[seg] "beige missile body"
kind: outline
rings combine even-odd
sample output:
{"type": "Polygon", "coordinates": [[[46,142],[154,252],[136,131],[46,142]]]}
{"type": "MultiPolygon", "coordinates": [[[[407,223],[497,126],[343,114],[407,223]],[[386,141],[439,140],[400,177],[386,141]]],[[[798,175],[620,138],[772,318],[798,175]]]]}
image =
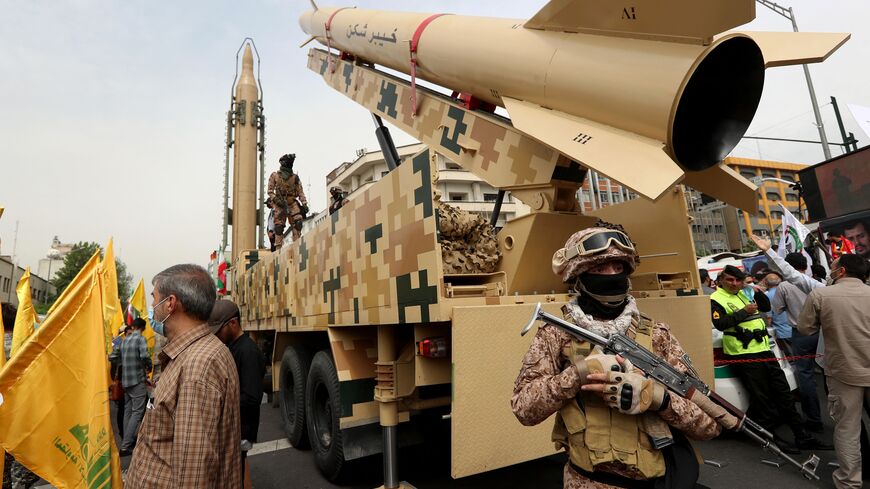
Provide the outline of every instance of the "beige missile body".
{"type": "Polygon", "coordinates": [[[255,249],[256,225],[257,173],[257,132],[255,112],[259,95],[253,67],[253,56],[250,44],[246,44],[242,60],[242,69],[235,92],[236,115],[234,129],[235,137],[233,159],[233,195],[232,244],[233,264],[240,251],[255,249]]]}
{"type": "Polygon", "coordinates": [[[514,127],[579,163],[607,175],[654,200],[690,171],[701,171],[718,164],[741,139],[752,120],[762,93],[765,67],[822,61],[849,38],[849,34],[782,33],[719,33],[754,19],[754,0],[637,0],[630,7],[608,0],[553,0],[529,21],[421,13],[404,13],[348,8],[317,8],[303,14],[299,21],[303,30],[321,43],[363,61],[382,65],[507,109],[514,127]]]}

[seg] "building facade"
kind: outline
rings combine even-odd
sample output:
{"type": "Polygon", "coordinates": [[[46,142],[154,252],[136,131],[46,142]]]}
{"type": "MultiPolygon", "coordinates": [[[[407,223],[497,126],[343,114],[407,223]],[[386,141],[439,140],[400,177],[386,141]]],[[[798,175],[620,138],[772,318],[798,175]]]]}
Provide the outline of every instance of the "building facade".
{"type": "MultiPolygon", "coordinates": [[[[0,303],[11,304],[17,308],[18,304],[16,289],[18,282],[25,272],[25,269],[14,264],[10,256],[0,256],[0,303]]],[[[44,278],[36,274],[31,269],[31,275],[30,280],[32,300],[39,303],[45,303],[52,297],[56,296],[56,290],[54,286],[44,278]]]]}
{"type": "Polygon", "coordinates": [[[56,235],[52,241],[51,247],[45,257],[39,261],[36,274],[42,277],[46,277],[49,281],[54,279],[57,273],[63,265],[64,259],[68,253],[72,251],[75,243],[62,243],[56,235]]]}
{"type": "Polygon", "coordinates": [[[799,220],[804,221],[805,217],[799,209],[805,209],[797,191],[788,184],[780,180],[799,183],[798,171],[807,166],[801,164],[742,158],[729,157],[725,159],[726,164],[743,176],[759,186],[758,195],[758,214],[750,215],[742,211],[735,209],[740,233],[754,233],[767,236],[771,236],[774,240],[779,238],[781,222],[783,215],[781,204],[799,220]]]}

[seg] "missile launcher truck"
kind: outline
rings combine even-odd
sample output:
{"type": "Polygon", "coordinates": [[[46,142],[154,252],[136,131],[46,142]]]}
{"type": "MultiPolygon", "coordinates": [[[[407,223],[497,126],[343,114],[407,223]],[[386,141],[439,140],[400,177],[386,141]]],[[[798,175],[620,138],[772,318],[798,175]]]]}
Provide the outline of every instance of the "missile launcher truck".
{"type": "MultiPolygon", "coordinates": [[[[764,67],[821,60],[842,43],[839,37],[825,38],[826,46],[805,57],[799,42],[788,52],[770,48],[784,45],[783,37],[737,35],[713,42],[713,35],[682,41],[699,61],[685,63],[690,72],[672,89],[652,83],[648,90],[675,99],[671,116],[683,109],[705,119],[702,129],[719,133],[705,134],[694,154],[724,154],[708,162],[684,164],[662,142],[509,97],[502,92],[442,94],[417,84],[414,76],[440,78],[426,71],[426,27],[446,20],[439,16],[397,17],[390,13],[344,9],[318,8],[303,15],[303,29],[329,49],[310,49],[307,67],[337,91],[371,112],[379,126],[382,118],[426,144],[428,148],[395,164],[386,176],[350,198],[346,204],[300,238],[276,251],[234,250],[230,293],[241,309],[243,329],[272,346],[272,388],[279,401],[287,437],[294,448],[311,448],[320,471],[330,480],[347,476],[355,460],[383,452],[385,487],[396,487],[396,449],[399,444],[422,442],[427,428],[450,432],[451,476],[459,478],[554,454],[549,423],[524,428],[514,417],[509,402],[521,361],[533,335],[519,336],[537,302],[553,314],[571,298],[568,287],[551,271],[551,258],[571,234],[601,219],[623,225],[635,241],[642,261],[631,282],[641,311],[670,326],[690,354],[702,379],[711,384],[713,367],[708,297],[699,294],[700,286],[682,182],[747,211],[756,211],[755,186],[719,163],[747,128],[760,96],[761,84],[727,108],[715,102],[716,94],[691,94],[691,103],[679,104],[693,77],[704,87],[726,87],[713,79],[732,58],[706,55],[727,42],[741,43],[752,60],[740,64],[748,80],[762,81],[764,67]],[[446,273],[437,170],[440,158],[448,158],[499,190],[499,200],[508,192],[531,208],[530,213],[507,222],[496,234],[501,259],[490,273],[446,273]],[[584,213],[575,197],[590,167],[632,189],[643,197],[584,213]],[[411,69],[410,81],[377,68],[377,42],[396,69],[403,55],[411,69]],[[491,101],[503,101],[516,122],[500,115],[491,101]],[[411,39],[411,50],[402,55],[395,39],[411,39]],[[355,42],[367,47],[359,53],[350,52],[355,42]],[[706,99],[717,108],[704,113],[706,99]],[[575,130],[565,142],[553,140],[575,130]]],[[[677,38],[664,31],[615,34],[617,48],[630,50],[635,38],[647,57],[677,38]]],[[[539,25],[498,24],[506,30],[538,29],[524,36],[558,36],[563,49],[576,39],[597,43],[597,33],[539,25]]],[[[383,127],[376,131],[388,164],[396,154],[383,127]]],[[[500,33],[493,27],[486,42],[494,42],[500,33]]],[[[751,9],[753,2],[741,1],[741,8],[751,9]]],[[[613,2],[596,2],[606,9],[613,2]]]]}

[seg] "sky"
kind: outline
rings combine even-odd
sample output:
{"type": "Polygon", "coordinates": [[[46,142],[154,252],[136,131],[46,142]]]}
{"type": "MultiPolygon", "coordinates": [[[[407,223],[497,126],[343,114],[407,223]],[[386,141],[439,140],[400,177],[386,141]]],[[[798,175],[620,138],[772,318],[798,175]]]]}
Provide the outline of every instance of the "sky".
{"type": "MultiPolygon", "coordinates": [[[[116,255],[126,263],[135,280],[151,278],[169,265],[189,262],[205,265],[221,239],[225,121],[235,69],[235,55],[245,37],[253,37],[262,63],[260,69],[265,114],[267,174],[277,168],[277,158],[288,152],[297,154],[295,168],[302,177],[313,211],[326,207],[325,174],[343,162],[354,160],[356,149],[378,149],[369,113],[333,90],[306,68],[307,48],[298,47],[307,38],[298,26],[298,16],[310,7],[309,1],[259,1],[67,0],[0,0],[4,23],[0,33],[0,93],[4,93],[0,133],[0,207],[7,208],[0,222],[0,255],[14,254],[21,265],[36,267],[56,235],[63,242],[94,241],[104,244],[113,236],[116,255]]],[[[852,32],[852,39],[825,63],[810,66],[829,140],[840,141],[829,96],[836,96],[848,131],[853,131],[864,146],[868,140],[846,109],[846,103],[870,106],[868,75],[870,10],[864,0],[782,0],[793,8],[801,31],[852,32]]],[[[800,139],[819,139],[801,67],[768,69],[761,103],[748,135],[800,139]]],[[[493,0],[422,2],[414,0],[356,0],[357,7],[527,19],[544,5],[543,1],[508,2],[493,0]]],[[[824,160],[821,149],[813,145],[743,140],[732,155],[811,164],[824,160]]],[[[790,22],[759,5],[756,19],[746,30],[789,31],[790,22]]],[[[408,135],[392,129],[397,146],[414,142],[408,135]]]]}

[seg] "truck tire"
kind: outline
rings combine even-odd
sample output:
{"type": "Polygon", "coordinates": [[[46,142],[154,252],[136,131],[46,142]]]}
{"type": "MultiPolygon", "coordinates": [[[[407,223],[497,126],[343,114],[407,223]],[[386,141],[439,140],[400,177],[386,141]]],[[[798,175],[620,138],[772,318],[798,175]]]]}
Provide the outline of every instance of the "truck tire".
{"type": "Polygon", "coordinates": [[[282,414],[284,431],[289,442],[295,448],[303,449],[308,447],[308,440],[306,424],[306,405],[305,398],[308,373],[311,363],[310,354],[304,348],[291,345],[286,348],[282,357],[278,400],[282,414]]]}
{"type": "Polygon", "coordinates": [[[338,376],[332,356],[328,351],[322,350],[314,356],[308,376],[306,391],[306,414],[308,434],[315,460],[319,470],[330,481],[341,480],[343,475],[342,471],[347,465],[344,456],[342,435],[339,423],[341,409],[338,376]]]}

